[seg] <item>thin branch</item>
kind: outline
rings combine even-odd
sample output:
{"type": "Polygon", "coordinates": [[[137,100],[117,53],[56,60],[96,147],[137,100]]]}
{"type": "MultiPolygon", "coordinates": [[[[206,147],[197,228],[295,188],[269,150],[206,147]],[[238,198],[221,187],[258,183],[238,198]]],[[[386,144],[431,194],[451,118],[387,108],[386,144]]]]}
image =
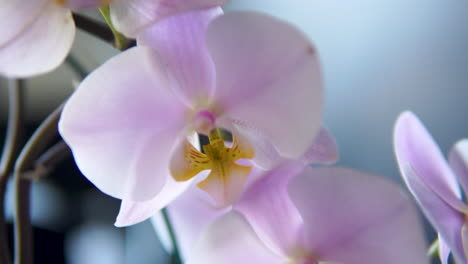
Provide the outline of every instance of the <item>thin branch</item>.
{"type": "Polygon", "coordinates": [[[31,179],[32,180],[37,180],[42,178],[50,174],[56,167],[60,163],[64,160],[72,156],[71,151],[67,144],[62,140],[61,140],[47,150],[35,161],[33,170],[27,171],[23,173],[23,178],[31,179]]]}
{"type": "Polygon", "coordinates": [[[23,177],[24,173],[34,168],[35,162],[40,155],[54,139],[58,136],[57,126],[63,105],[50,114],[47,118],[38,128],[23,148],[15,164],[14,174],[16,194],[16,210],[15,233],[15,264],[29,264],[33,262],[33,252],[32,229],[30,217],[30,186],[31,182],[23,177]]]}
{"type": "Polygon", "coordinates": [[[8,243],[8,232],[5,219],[5,207],[6,185],[13,166],[14,160],[15,160],[20,148],[20,144],[23,127],[23,112],[24,100],[22,83],[18,80],[8,80],[9,96],[9,112],[7,129],[5,142],[0,162],[0,263],[11,264],[11,258],[8,243]]]}

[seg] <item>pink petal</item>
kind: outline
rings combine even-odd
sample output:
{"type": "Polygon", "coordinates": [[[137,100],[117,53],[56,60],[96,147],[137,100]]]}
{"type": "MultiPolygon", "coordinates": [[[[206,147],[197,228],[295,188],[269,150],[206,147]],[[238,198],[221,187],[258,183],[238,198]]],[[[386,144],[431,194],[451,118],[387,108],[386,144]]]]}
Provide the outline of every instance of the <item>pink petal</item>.
{"type": "Polygon", "coordinates": [[[229,206],[238,201],[245,188],[248,177],[252,171],[252,167],[244,166],[236,164],[232,164],[226,168],[227,174],[225,178],[221,174],[217,173],[212,170],[205,180],[200,182],[197,186],[201,189],[207,192],[213,200],[217,207],[225,207],[229,206]]]}
{"type": "Polygon", "coordinates": [[[0,74],[9,77],[15,77],[19,78],[28,77],[48,72],[54,69],[60,65],[68,54],[74,39],[75,33],[75,26],[69,10],[58,6],[52,1],[38,1],[29,5],[31,1],[24,3],[21,1],[6,1],[7,5],[0,8],[0,14],[2,18],[2,24],[0,28],[1,35],[0,40],[0,74]]]}
{"type": "MultiPolygon", "coordinates": [[[[282,157],[271,143],[257,128],[235,120],[225,120],[222,125],[234,133],[239,135],[253,146],[255,150],[255,155],[253,160],[252,160],[255,165],[265,170],[269,170],[277,166],[286,160],[286,159],[282,157]]],[[[301,159],[306,164],[312,163],[317,164],[331,164],[337,161],[339,156],[338,148],[334,139],[326,128],[322,126],[320,129],[319,133],[306,151],[301,159]]]]}
{"type": "Polygon", "coordinates": [[[85,8],[96,8],[111,2],[111,0],[65,0],[65,6],[66,6],[74,10],[85,8]]]}
{"type": "Polygon", "coordinates": [[[279,151],[281,155],[287,158],[297,158],[303,154],[311,143],[319,130],[323,96],[322,82],[316,50],[303,34],[293,27],[281,21],[266,15],[247,12],[233,12],[220,17],[210,24],[207,35],[207,43],[215,65],[217,74],[217,86],[215,94],[216,103],[223,110],[226,117],[257,127],[259,131],[268,138],[279,151]]]}
{"type": "Polygon", "coordinates": [[[136,202],[128,200],[122,200],[122,201],[119,213],[114,226],[121,227],[136,224],[145,220],[153,216],[160,210],[165,207],[169,204],[186,190],[190,185],[192,181],[181,182],[177,182],[172,179],[169,175],[166,180],[166,183],[161,191],[155,197],[150,200],[141,202],[136,202]]]}
{"type": "Polygon", "coordinates": [[[296,175],[305,167],[301,164],[297,163],[287,163],[266,173],[263,177],[252,185],[243,196],[242,199],[235,207],[250,223],[262,242],[274,252],[284,255],[292,248],[296,246],[299,239],[300,231],[302,231],[302,218],[294,205],[290,199],[287,190],[287,183],[291,177],[296,175]]]}
{"type": "MultiPolygon", "coordinates": [[[[190,256],[193,252],[193,248],[201,233],[207,226],[220,216],[230,211],[230,208],[219,209],[213,206],[211,199],[206,193],[195,186],[191,186],[191,187],[167,207],[173,226],[175,230],[179,247],[183,256],[185,257],[190,256]]],[[[203,172],[201,177],[206,176],[207,172],[203,172]]]]}
{"type": "Polygon", "coordinates": [[[454,145],[449,154],[449,162],[450,166],[455,173],[458,177],[458,180],[463,189],[466,195],[468,192],[468,139],[464,139],[459,141],[454,145]]]}
{"type": "Polygon", "coordinates": [[[173,148],[179,137],[186,137],[183,128],[185,107],[171,92],[162,67],[149,49],[137,47],[115,56],[88,76],[66,104],[59,125],[59,129],[62,136],[72,149],[78,167],[85,176],[102,191],[114,197],[136,201],[149,200],[161,191],[169,174],[169,162],[173,148]]]}
{"type": "Polygon", "coordinates": [[[15,1],[9,0],[11,1],[3,1],[0,10],[0,15],[3,19],[0,25],[0,32],[3,32],[0,35],[0,47],[13,39],[19,34],[23,32],[39,18],[43,11],[50,7],[50,1],[46,0],[31,0],[15,1]]]}
{"type": "Polygon", "coordinates": [[[304,155],[304,160],[307,163],[333,164],[338,161],[339,157],[339,153],[338,148],[334,139],[332,135],[329,133],[328,129],[322,126],[319,131],[319,132],[314,140],[313,144],[309,147],[304,155]]]}
{"type": "Polygon", "coordinates": [[[273,145],[256,127],[248,125],[242,122],[238,122],[237,120],[226,119],[221,121],[220,125],[230,131],[242,140],[247,142],[253,147],[255,152],[254,157],[252,161],[256,166],[262,169],[267,170],[271,169],[277,166],[282,163],[285,159],[280,156],[278,152],[273,145]]]}
{"type": "Polygon", "coordinates": [[[314,168],[308,167],[305,171],[290,182],[289,193],[304,220],[304,225],[308,250],[318,256],[319,260],[352,264],[383,264],[398,263],[403,264],[428,263],[425,253],[424,237],[417,213],[411,202],[404,194],[400,188],[381,177],[350,169],[331,167],[314,168]]]}
{"type": "Polygon", "coordinates": [[[156,0],[113,0],[110,5],[111,9],[111,18],[113,23],[117,30],[129,37],[136,38],[139,32],[143,30],[146,26],[150,25],[169,16],[186,11],[223,5],[227,0],[156,0]]]}
{"type": "Polygon", "coordinates": [[[183,98],[187,104],[193,106],[201,101],[204,102],[208,101],[212,96],[215,84],[215,75],[214,66],[205,43],[205,34],[208,23],[223,13],[220,7],[208,9],[187,12],[170,17],[146,29],[138,38],[138,44],[149,46],[158,51],[164,64],[168,67],[172,77],[171,81],[175,83],[175,92],[183,98]]]}
{"type": "Polygon", "coordinates": [[[226,264],[253,263],[264,264],[287,263],[286,257],[275,255],[265,248],[245,219],[239,214],[232,212],[220,218],[207,228],[202,234],[194,250],[194,254],[189,257],[187,263],[190,264],[217,264],[221,263],[226,264]]]}
{"type": "Polygon", "coordinates": [[[421,178],[421,181],[436,193],[447,203],[460,210],[464,210],[466,207],[460,199],[461,193],[455,177],[444,158],[439,148],[423,125],[413,113],[409,112],[405,112],[401,114],[396,122],[394,132],[394,147],[397,159],[403,177],[406,182],[408,177],[403,169],[406,165],[410,167],[414,170],[416,176],[421,178]]]}
{"type": "Polygon", "coordinates": [[[464,220],[463,214],[448,204],[422,181],[421,177],[418,177],[410,167],[404,167],[402,170],[402,174],[406,175],[406,183],[408,187],[417,200],[423,212],[430,222],[439,233],[439,235],[448,246],[454,254],[455,258],[459,259],[463,259],[463,249],[460,235],[464,220]]]}

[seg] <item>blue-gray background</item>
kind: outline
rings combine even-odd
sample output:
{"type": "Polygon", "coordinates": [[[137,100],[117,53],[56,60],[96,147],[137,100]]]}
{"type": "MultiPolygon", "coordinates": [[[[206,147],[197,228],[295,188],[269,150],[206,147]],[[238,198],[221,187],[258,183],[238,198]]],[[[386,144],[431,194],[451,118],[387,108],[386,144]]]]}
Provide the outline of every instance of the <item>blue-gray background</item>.
{"type": "MultiPolygon", "coordinates": [[[[419,116],[429,129],[445,153],[456,140],[468,136],[468,19],[468,2],[460,0],[282,0],[233,0],[226,8],[227,13],[236,10],[254,10],[269,13],[296,25],[315,43],[320,53],[326,88],[326,100],[324,121],[338,141],[341,157],[339,165],[357,168],[385,176],[396,182],[401,182],[394,159],[392,145],[392,131],[394,122],[399,113],[405,110],[411,110],[419,116]]],[[[112,227],[119,203],[91,188],[73,198],[66,197],[60,185],[44,182],[36,183],[33,218],[37,226],[61,232],[66,229],[65,244],[73,253],[66,258],[71,263],[159,263],[156,259],[162,254],[156,238],[147,222],[125,230],[112,227]],[[87,259],[76,259],[78,255],[87,259]]],[[[31,88],[28,92],[28,120],[32,126],[36,124],[66,97],[72,90],[69,80],[74,77],[70,69],[65,66],[49,74],[35,78],[30,83],[31,88]]],[[[73,53],[90,70],[118,52],[79,31],[73,53]]],[[[6,116],[6,91],[4,83],[0,83],[0,119],[4,127],[6,116]]],[[[71,177],[65,173],[62,177],[71,177]]]]}

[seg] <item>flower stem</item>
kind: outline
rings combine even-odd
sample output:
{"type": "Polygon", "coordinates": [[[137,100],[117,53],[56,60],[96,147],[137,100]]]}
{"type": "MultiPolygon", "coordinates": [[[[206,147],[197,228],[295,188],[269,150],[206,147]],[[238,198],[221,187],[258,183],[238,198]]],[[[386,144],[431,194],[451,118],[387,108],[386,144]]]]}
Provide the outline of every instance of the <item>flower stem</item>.
{"type": "Polygon", "coordinates": [[[168,231],[172,243],[173,251],[171,257],[171,263],[174,264],[182,264],[180,253],[178,246],[177,240],[173,226],[172,226],[168,212],[166,208],[165,208],[163,209],[162,210],[162,215],[168,231]]]}
{"type": "Polygon", "coordinates": [[[114,38],[114,44],[116,48],[120,50],[124,50],[128,48],[131,44],[129,40],[115,28],[111,20],[110,15],[110,9],[108,5],[100,8],[99,9],[103,17],[104,18],[113,34],[114,38]]]}
{"type": "Polygon", "coordinates": [[[15,204],[16,208],[15,235],[15,264],[28,264],[33,262],[33,252],[32,227],[30,217],[30,193],[31,181],[24,176],[27,171],[33,169],[37,159],[58,135],[57,126],[58,122],[63,106],[62,105],[46,118],[30,138],[21,152],[15,164],[14,173],[16,196],[16,200],[15,204]]]}
{"type": "Polygon", "coordinates": [[[21,138],[22,138],[23,122],[23,102],[24,104],[23,88],[20,80],[9,80],[9,113],[6,137],[0,164],[0,263],[10,264],[11,260],[10,251],[8,245],[8,232],[5,220],[5,211],[4,204],[5,206],[6,185],[13,166],[13,163],[19,151],[21,138]]]}
{"type": "Polygon", "coordinates": [[[439,252],[439,239],[435,239],[431,244],[428,249],[427,254],[430,258],[436,258],[438,256],[439,252]]]}

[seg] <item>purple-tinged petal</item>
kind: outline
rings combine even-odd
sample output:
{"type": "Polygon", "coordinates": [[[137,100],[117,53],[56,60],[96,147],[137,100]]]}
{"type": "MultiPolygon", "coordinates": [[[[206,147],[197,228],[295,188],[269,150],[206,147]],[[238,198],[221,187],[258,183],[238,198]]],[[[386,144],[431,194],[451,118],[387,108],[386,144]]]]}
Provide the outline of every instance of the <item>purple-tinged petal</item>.
{"type": "Polygon", "coordinates": [[[288,188],[290,196],[303,218],[306,238],[306,248],[321,261],[328,261],[352,264],[372,264],[379,263],[383,264],[398,263],[402,264],[427,263],[423,233],[418,217],[416,209],[400,188],[381,177],[350,169],[331,167],[313,168],[307,167],[303,173],[292,179],[288,188]]]}
{"type": "Polygon", "coordinates": [[[54,0],[57,2],[63,2],[62,4],[67,7],[73,10],[75,10],[85,8],[96,8],[102,6],[111,2],[113,0],[54,0]]]}
{"type": "Polygon", "coordinates": [[[439,253],[439,258],[442,264],[448,264],[448,259],[451,251],[449,246],[441,236],[442,235],[438,234],[439,245],[438,249],[439,253]]]}
{"type": "Polygon", "coordinates": [[[279,256],[274,254],[267,249],[258,238],[246,220],[239,213],[231,212],[217,220],[202,233],[193,253],[187,260],[187,264],[217,264],[221,263],[226,264],[253,263],[264,264],[287,263],[287,259],[283,256],[279,256]]]}
{"type": "Polygon", "coordinates": [[[464,221],[464,215],[448,204],[422,181],[421,177],[417,177],[414,171],[409,167],[402,167],[402,174],[407,175],[405,180],[408,187],[418,202],[423,212],[445,242],[450,247],[456,259],[463,259],[463,249],[461,239],[461,231],[464,221]]]}
{"type": "Polygon", "coordinates": [[[243,196],[241,200],[234,208],[242,214],[249,222],[262,242],[274,252],[281,255],[286,255],[295,247],[302,230],[302,218],[294,205],[290,199],[287,190],[287,183],[291,177],[298,174],[305,166],[299,163],[287,163],[268,172],[259,180],[250,187],[243,196]]]}
{"type": "Polygon", "coordinates": [[[28,77],[48,72],[54,69],[60,65],[68,54],[74,39],[75,33],[75,26],[70,11],[57,5],[52,1],[38,1],[29,6],[29,1],[25,4],[21,1],[6,1],[8,5],[4,7],[2,2],[0,9],[0,13],[2,20],[0,43],[0,75],[19,78],[28,77]],[[20,7],[10,3],[11,2],[20,3],[20,7]],[[36,7],[38,10],[31,10],[36,7]],[[19,25],[12,25],[17,22],[19,25]]]}
{"type": "Polygon", "coordinates": [[[339,157],[339,153],[338,148],[335,141],[333,137],[329,132],[328,129],[322,126],[313,143],[306,152],[303,159],[307,163],[333,164],[338,161],[339,157]]]}
{"type": "MultiPolygon", "coordinates": [[[[249,143],[255,148],[255,155],[252,161],[258,167],[267,170],[274,168],[285,161],[286,159],[280,155],[271,142],[264,136],[261,133],[257,128],[235,120],[230,120],[228,119],[223,122],[222,126],[243,138],[245,140],[253,143],[249,143]]],[[[339,154],[337,146],[333,138],[326,128],[322,126],[318,134],[301,159],[306,164],[312,163],[331,164],[338,160],[339,154]]]]}
{"type": "Polygon", "coordinates": [[[185,191],[190,185],[191,181],[180,182],[176,182],[172,177],[168,176],[165,184],[163,188],[155,197],[148,201],[136,202],[128,200],[122,200],[122,201],[119,213],[114,226],[121,227],[136,224],[145,220],[151,217],[155,214],[160,210],[165,207],[185,191]]]}
{"type": "MultiPolygon", "coordinates": [[[[179,247],[184,258],[192,254],[193,248],[203,229],[204,229],[216,219],[220,216],[231,210],[228,208],[220,209],[214,206],[209,195],[195,186],[191,186],[190,188],[170,204],[167,209],[175,231],[179,247]]],[[[202,172],[199,177],[201,178],[207,175],[207,172],[202,172]]]]}
{"type": "Polygon", "coordinates": [[[399,166],[405,181],[409,181],[404,169],[408,165],[414,172],[414,176],[420,177],[421,181],[425,184],[451,206],[460,210],[467,210],[466,205],[460,200],[461,194],[456,178],[442,154],[439,148],[429,133],[419,119],[411,112],[403,112],[397,119],[394,130],[394,148],[399,166]]]}
{"type": "Polygon", "coordinates": [[[146,29],[138,38],[138,44],[151,47],[157,50],[163,63],[169,68],[171,80],[174,84],[175,92],[183,98],[187,105],[193,106],[208,102],[212,96],[215,86],[215,72],[213,63],[207,49],[205,41],[206,30],[209,23],[216,17],[222,14],[222,10],[219,8],[206,9],[193,11],[180,14],[168,18],[146,29]]]}
{"type": "Polygon", "coordinates": [[[270,141],[255,127],[246,124],[237,120],[228,119],[224,119],[218,124],[221,126],[232,132],[233,134],[238,136],[242,140],[248,142],[254,149],[255,154],[252,161],[256,166],[262,169],[267,170],[271,169],[277,166],[282,163],[285,159],[280,156],[278,152],[270,141]]]}
{"type": "Polygon", "coordinates": [[[214,100],[225,117],[240,121],[257,128],[263,135],[269,139],[282,155],[287,158],[297,158],[303,154],[311,143],[318,132],[321,124],[321,112],[323,101],[323,95],[322,82],[316,50],[303,34],[293,27],[281,21],[266,15],[247,12],[233,12],[219,17],[212,22],[208,28],[207,43],[214,62],[217,74],[217,83],[214,100]]]}
{"type": "Polygon", "coordinates": [[[202,181],[197,184],[197,187],[207,192],[211,197],[217,207],[227,207],[238,201],[244,190],[249,176],[252,170],[252,167],[240,165],[233,163],[223,167],[223,171],[212,169],[209,175],[202,181]]]}
{"type": "Polygon", "coordinates": [[[156,0],[113,0],[110,5],[111,9],[111,18],[116,29],[128,37],[136,38],[141,31],[146,27],[169,16],[188,11],[193,10],[218,6],[225,4],[227,0],[156,0]]]}
{"type": "Polygon", "coordinates": [[[27,30],[40,16],[50,5],[48,0],[31,0],[15,1],[9,0],[11,1],[2,1],[0,8],[0,17],[3,18],[0,27],[0,47],[13,39],[18,35],[27,30]]]}
{"type": "Polygon", "coordinates": [[[111,59],[92,73],[84,80],[65,106],[59,125],[59,131],[72,150],[77,164],[82,173],[103,192],[114,197],[136,201],[149,200],[159,193],[163,187],[169,174],[169,162],[173,148],[180,137],[185,137],[184,128],[185,124],[184,115],[186,108],[172,93],[165,77],[163,69],[150,49],[138,47],[129,50],[111,59]]]}
{"type": "Polygon", "coordinates": [[[464,190],[465,194],[468,194],[468,139],[464,139],[457,142],[453,147],[450,152],[448,157],[450,166],[454,172],[457,177],[458,181],[464,190]]]}

